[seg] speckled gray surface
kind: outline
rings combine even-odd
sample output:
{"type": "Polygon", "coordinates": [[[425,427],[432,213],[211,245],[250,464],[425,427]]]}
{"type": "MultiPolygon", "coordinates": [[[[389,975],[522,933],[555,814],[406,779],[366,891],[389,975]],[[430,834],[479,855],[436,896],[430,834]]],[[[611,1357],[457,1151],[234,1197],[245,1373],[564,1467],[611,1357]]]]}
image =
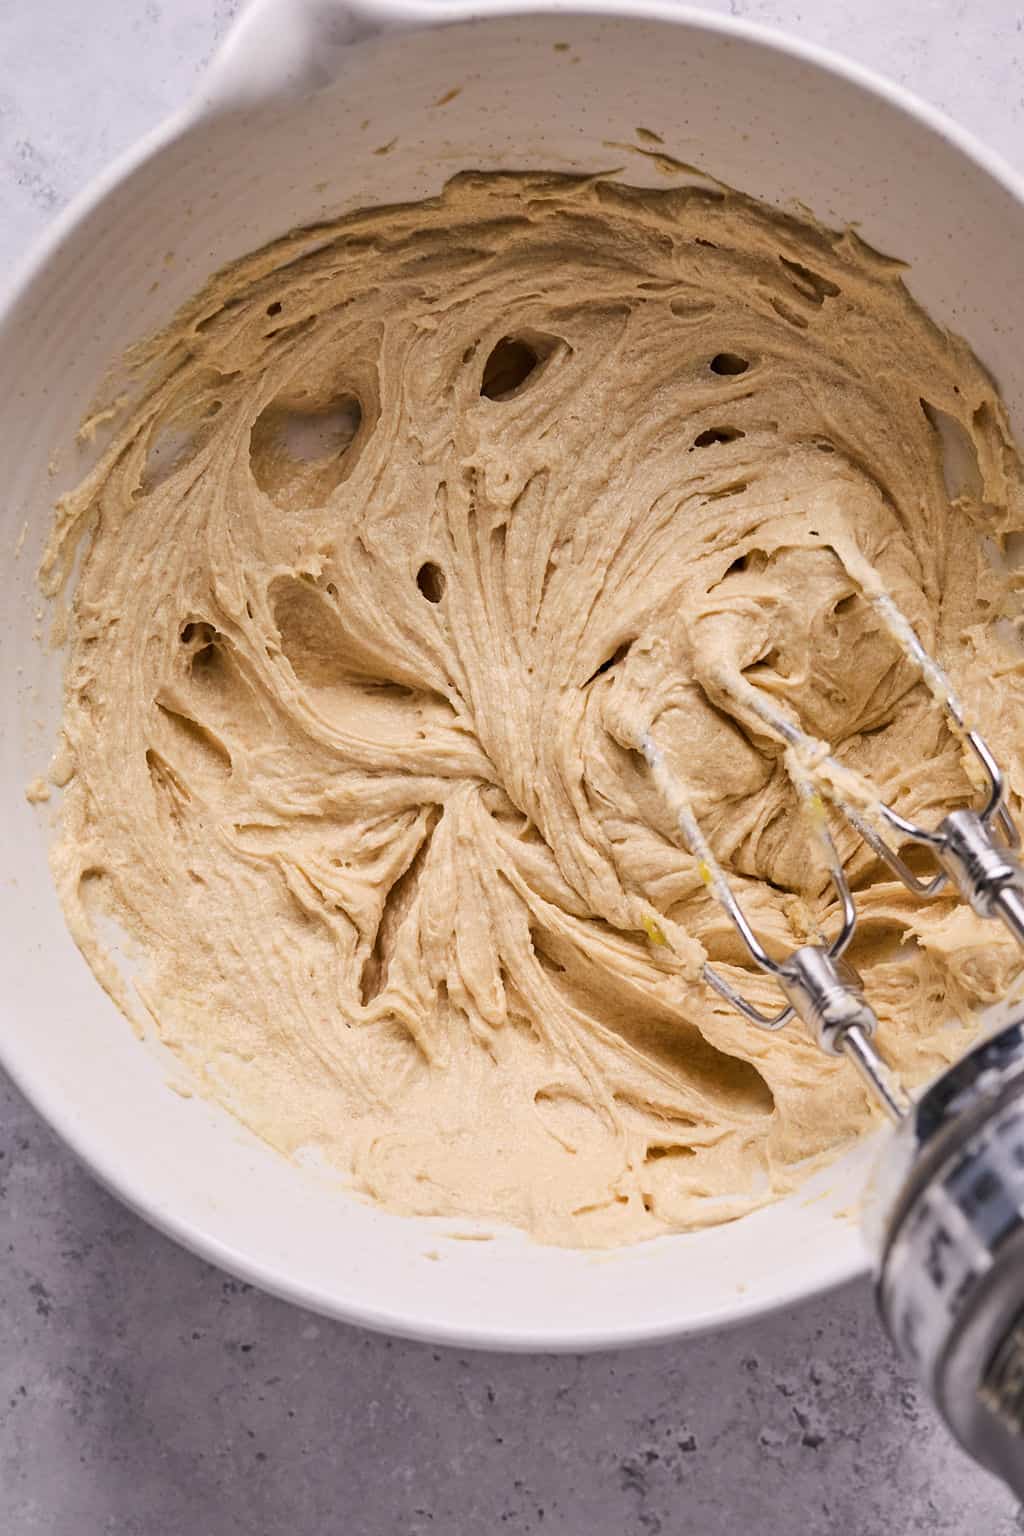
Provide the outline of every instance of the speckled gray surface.
{"type": "MultiPolygon", "coordinates": [[[[1007,1536],[1024,1529],[1009,1497],[954,1450],[879,1336],[866,1284],[740,1330],[673,1347],[576,1359],[464,1356],[332,1326],[228,1279],[165,1241],[94,1186],[12,1088],[0,1084],[0,1242],[5,1260],[0,1295],[0,1531],[11,1536],[413,1536],[423,1533],[545,1532],[545,1536],[758,1532],[760,1536],[914,1536],[919,1533],[1007,1536]]],[[[182,97],[232,18],[236,0],[7,0],[0,7],[0,271],[87,178],[182,97]]],[[[706,8],[746,15],[829,44],[919,90],[1016,162],[1024,162],[1024,23],[1008,0],[805,0],[720,0],[706,8]]]]}

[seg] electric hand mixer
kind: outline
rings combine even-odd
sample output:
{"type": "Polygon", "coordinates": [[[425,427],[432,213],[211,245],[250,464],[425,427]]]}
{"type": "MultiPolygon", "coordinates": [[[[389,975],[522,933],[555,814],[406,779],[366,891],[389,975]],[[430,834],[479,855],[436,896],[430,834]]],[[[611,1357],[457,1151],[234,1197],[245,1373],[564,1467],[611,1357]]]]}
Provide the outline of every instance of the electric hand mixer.
{"type": "Polygon", "coordinates": [[[951,883],[979,917],[999,919],[1024,949],[1024,869],[1016,853],[1020,839],[1006,808],[1003,775],[983,737],[966,725],[964,711],[943,671],[923,647],[907,620],[864,565],[857,582],[944,711],[949,726],[980,767],[988,791],[980,810],[954,810],[933,831],[912,823],[876,797],[854,805],[844,792],[853,777],[826,748],[767,700],[770,696],[739,677],[734,684],[768,731],[787,746],[787,764],[809,812],[843,914],[837,938],[799,947],[782,960],[772,958],[755,934],[650,730],[637,742],[706,883],[731,918],[755,964],[775,979],[786,1003],[770,1016],[745,999],[711,964],[704,967],[705,981],[755,1026],[775,1031],[797,1015],[824,1051],[849,1058],[896,1129],[876,1175],[870,1231],[878,1262],[877,1299],[886,1328],[900,1353],[922,1379],[950,1429],[965,1449],[1024,1499],[1024,1005],[1000,1031],[977,1046],[912,1102],[872,1043],[878,1022],[858,976],[842,958],[854,935],[857,917],[853,896],[827,826],[822,794],[845,816],[912,893],[926,900],[951,883]],[[907,842],[929,849],[937,868],[931,879],[922,880],[899,853],[907,842]]]}

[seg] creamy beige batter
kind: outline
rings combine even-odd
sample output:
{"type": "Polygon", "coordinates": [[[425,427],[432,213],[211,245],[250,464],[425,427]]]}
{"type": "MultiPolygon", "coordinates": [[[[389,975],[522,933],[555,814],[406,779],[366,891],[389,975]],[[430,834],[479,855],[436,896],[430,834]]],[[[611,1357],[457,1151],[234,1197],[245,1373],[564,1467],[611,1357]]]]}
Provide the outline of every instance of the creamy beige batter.
{"type": "MultiPolygon", "coordinates": [[[[359,214],[288,237],[223,272],[137,357],[135,401],[114,419],[98,468],[62,503],[43,578],[56,591],[88,532],[71,612],[61,777],[68,778],[55,868],[71,929],[104,984],[131,1009],[96,922],[113,915],[147,959],[137,990],[159,1034],[207,1091],[286,1153],[315,1151],[392,1210],[511,1221],[547,1241],[598,1246],[725,1220],[773,1198],[871,1124],[856,1074],[819,1053],[796,1026],[768,1037],[734,1015],[698,979],[705,955],[765,1007],[778,1005],[704,886],[634,745],[649,724],[762,935],[786,948],[834,922],[828,889],[775,743],[734,704],[737,675],[768,689],[905,813],[928,820],[970,797],[959,750],[920,683],[830,547],[852,540],[947,667],[1007,766],[1018,806],[1024,718],[1019,670],[990,623],[1005,598],[981,551],[1024,525],[1021,469],[994,386],[963,343],[937,328],[907,296],[898,265],[861,243],[717,190],[640,191],[591,179],[460,176],[438,201],[359,214]]],[[[963,1049],[972,1005],[998,997],[1018,965],[1008,940],[949,900],[921,908],[840,828],[862,918],[855,958],[883,1022],[883,1049],[912,1082],[963,1049]]]]}

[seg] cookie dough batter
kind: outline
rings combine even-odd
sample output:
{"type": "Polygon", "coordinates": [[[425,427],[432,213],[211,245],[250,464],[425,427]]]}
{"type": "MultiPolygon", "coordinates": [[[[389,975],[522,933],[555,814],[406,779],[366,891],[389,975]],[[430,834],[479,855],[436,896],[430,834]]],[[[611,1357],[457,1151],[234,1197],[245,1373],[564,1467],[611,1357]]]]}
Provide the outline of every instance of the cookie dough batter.
{"type": "MultiPolygon", "coordinates": [[[[649,724],[761,933],[789,948],[835,920],[777,745],[737,712],[722,678],[738,671],[787,703],[906,814],[926,819],[971,797],[960,753],[919,681],[850,580],[829,541],[853,541],[948,668],[1020,789],[1024,717],[1018,670],[992,624],[1005,596],[984,552],[1024,525],[1020,466],[994,386],[963,342],[936,327],[906,293],[899,265],[859,241],[708,186],[652,193],[594,179],[468,174],[430,203],[360,213],[283,239],[216,276],[168,329],[134,356],[135,398],[109,423],[99,465],[61,505],[43,579],[56,591],[83,548],[70,616],[62,776],[68,779],[55,870],[72,931],[100,978],[129,1011],[137,1002],[198,1083],[283,1152],[319,1155],[391,1210],[511,1222],[550,1242],[600,1246],[729,1219],[775,1197],[871,1124],[856,1074],[821,1055],[796,1026],[769,1037],[737,1018],[698,979],[706,955],[765,1007],[776,1003],[701,881],[633,744],[649,724]],[[113,916],[146,962],[130,993],[103,942],[113,916]]],[[[857,962],[883,1023],[885,1051],[913,1082],[964,1048],[972,1006],[1000,995],[1018,964],[1009,942],[952,901],[920,908],[843,828],[837,830],[862,912],[857,962]]]]}

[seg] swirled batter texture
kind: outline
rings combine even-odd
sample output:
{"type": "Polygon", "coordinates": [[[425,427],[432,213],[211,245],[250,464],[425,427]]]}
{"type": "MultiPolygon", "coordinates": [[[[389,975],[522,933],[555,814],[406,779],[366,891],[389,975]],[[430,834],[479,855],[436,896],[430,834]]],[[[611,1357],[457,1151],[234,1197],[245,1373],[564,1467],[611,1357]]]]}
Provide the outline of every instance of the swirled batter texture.
{"type": "MultiPolygon", "coordinates": [[[[871,1112],[853,1071],[821,1054],[797,1026],[767,1036],[731,1013],[699,979],[705,956],[764,1008],[778,1004],[708,894],[634,745],[649,724],[761,934],[781,950],[835,925],[835,905],[774,742],[734,711],[727,679],[739,673],[791,707],[906,814],[926,820],[972,796],[958,744],[834,551],[846,539],[866,557],[953,675],[1020,788],[1021,683],[992,622],[1005,597],[982,552],[1024,525],[1020,467],[994,385],[964,343],[934,325],[908,295],[899,266],[859,241],[709,187],[647,192],[598,180],[470,174],[433,202],[361,213],[286,237],[216,276],[169,328],[135,356],[135,400],[112,425],[97,469],[61,505],[44,578],[56,587],[88,532],[73,596],[66,682],[64,831],[54,863],[72,930],[103,982],[130,1007],[99,936],[98,914],[114,915],[147,957],[137,988],[158,1031],[204,1088],[286,1153],[314,1150],[392,1210],[508,1221],[552,1242],[600,1246],[728,1219],[771,1199],[870,1125],[871,1112]]],[[[885,1051],[913,1082],[963,1048],[973,1007],[1000,994],[1017,965],[1009,943],[951,900],[919,906],[840,828],[862,916],[856,959],[883,1021],[885,1051]]]]}

